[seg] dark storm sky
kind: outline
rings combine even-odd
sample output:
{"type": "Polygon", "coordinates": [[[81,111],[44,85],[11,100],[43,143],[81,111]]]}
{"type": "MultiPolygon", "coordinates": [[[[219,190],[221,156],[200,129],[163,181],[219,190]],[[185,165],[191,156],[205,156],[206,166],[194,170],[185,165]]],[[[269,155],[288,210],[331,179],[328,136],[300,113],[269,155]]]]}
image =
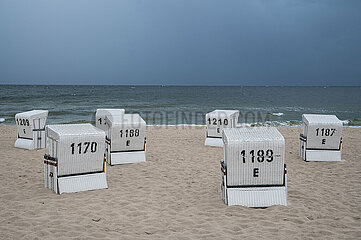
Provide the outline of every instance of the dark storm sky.
{"type": "Polygon", "coordinates": [[[109,0],[95,1],[87,0],[21,1],[1,0],[0,5],[0,83],[11,84],[137,84],[196,85],[361,85],[361,0],[356,0],[236,0],[174,0],[109,0]]]}

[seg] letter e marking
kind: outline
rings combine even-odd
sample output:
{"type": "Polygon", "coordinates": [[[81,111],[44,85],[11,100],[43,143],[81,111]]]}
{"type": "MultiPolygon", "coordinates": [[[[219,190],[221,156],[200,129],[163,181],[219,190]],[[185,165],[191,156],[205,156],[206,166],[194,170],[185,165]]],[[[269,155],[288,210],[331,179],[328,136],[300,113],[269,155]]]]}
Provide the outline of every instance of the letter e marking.
{"type": "Polygon", "coordinates": [[[258,176],[259,172],[259,168],[254,168],[253,175],[254,177],[258,177],[259,175],[258,176]]]}

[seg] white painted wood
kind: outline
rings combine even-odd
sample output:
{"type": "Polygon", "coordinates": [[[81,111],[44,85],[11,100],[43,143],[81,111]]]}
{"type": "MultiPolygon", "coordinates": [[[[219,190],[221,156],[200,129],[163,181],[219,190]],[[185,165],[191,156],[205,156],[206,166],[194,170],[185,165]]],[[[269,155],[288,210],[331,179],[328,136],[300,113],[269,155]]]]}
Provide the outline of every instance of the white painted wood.
{"type": "Polygon", "coordinates": [[[338,150],[340,146],[342,135],[342,129],[343,125],[341,121],[334,115],[325,115],[307,114],[303,114],[302,118],[304,126],[304,135],[307,139],[307,148],[318,149],[329,149],[338,150]],[[328,131],[328,134],[325,132],[328,131]]]}
{"type": "Polygon", "coordinates": [[[67,124],[63,125],[48,125],[46,129],[48,137],[52,140],[58,142],[57,156],[58,160],[58,175],[61,176],[65,175],[83,173],[98,172],[103,170],[103,162],[105,150],[105,132],[89,124],[67,124]],[[82,144],[79,148],[78,144],[82,144]]]}
{"type": "Polygon", "coordinates": [[[237,110],[215,110],[211,112],[206,114],[206,138],[205,145],[208,146],[223,147],[223,142],[218,141],[215,139],[221,139],[222,137],[222,133],[223,129],[230,128],[236,128],[237,126],[238,119],[239,115],[239,111],[237,110]]]}
{"type": "Polygon", "coordinates": [[[97,109],[95,116],[95,121],[96,127],[97,127],[105,131],[109,128],[108,127],[106,123],[106,116],[115,115],[122,115],[126,112],[125,111],[124,109],[97,109]]]}
{"type": "Polygon", "coordinates": [[[19,148],[28,149],[26,150],[31,150],[35,149],[34,146],[34,141],[32,140],[20,138],[18,138],[15,142],[14,147],[19,148]]]}
{"type": "Polygon", "coordinates": [[[125,152],[113,153],[111,154],[110,165],[129,164],[133,163],[144,162],[146,161],[146,158],[145,151],[137,151],[135,152],[125,152]]]}
{"type": "Polygon", "coordinates": [[[29,150],[45,148],[46,144],[45,127],[48,114],[48,110],[33,110],[28,112],[19,113],[15,115],[15,120],[17,127],[18,137],[14,145],[15,147],[27,149],[29,150]]]}
{"type": "Polygon", "coordinates": [[[124,114],[122,115],[114,115],[106,116],[106,122],[108,127],[107,134],[107,153],[106,157],[107,161],[110,165],[132,163],[142,162],[145,161],[146,141],[146,122],[141,118],[139,114],[124,114]],[[113,162],[113,157],[115,158],[113,162]]]}
{"type": "Polygon", "coordinates": [[[341,151],[329,150],[306,150],[306,161],[342,161],[341,158],[341,151]]]}
{"type": "Polygon", "coordinates": [[[300,155],[304,160],[309,161],[341,161],[342,145],[342,129],[343,125],[341,121],[334,115],[302,114],[303,126],[303,133],[300,137],[300,155]]]}
{"type": "Polygon", "coordinates": [[[46,160],[44,160],[44,182],[45,188],[47,188],[57,193],[58,193],[58,187],[57,182],[58,177],[57,176],[57,172],[56,161],[46,160]]]}
{"type": "Polygon", "coordinates": [[[299,156],[304,159],[305,159],[306,149],[306,138],[302,137],[302,134],[300,137],[299,152],[299,156]]]}
{"type": "Polygon", "coordinates": [[[223,131],[224,151],[224,158],[227,169],[227,176],[228,186],[247,186],[251,185],[255,186],[262,185],[283,185],[283,178],[285,151],[285,141],[283,137],[277,129],[273,127],[254,127],[250,128],[238,128],[226,129],[223,131]]]}
{"type": "Polygon", "coordinates": [[[205,143],[206,146],[221,147],[223,147],[224,146],[222,138],[206,138],[205,143]]]}
{"type": "Polygon", "coordinates": [[[58,182],[59,194],[66,193],[71,193],[76,192],[93,190],[100,189],[104,189],[108,188],[105,171],[101,173],[96,173],[90,174],[65,177],[58,178],[58,182]]]}
{"type": "Polygon", "coordinates": [[[287,189],[284,185],[280,187],[268,187],[260,188],[254,187],[256,188],[227,188],[228,204],[229,206],[238,205],[249,207],[257,208],[264,207],[269,207],[273,205],[282,205],[287,206],[287,189]]]}
{"type": "Polygon", "coordinates": [[[228,206],[239,205],[248,207],[259,208],[268,207],[274,205],[282,205],[287,206],[287,171],[285,167],[284,172],[284,185],[282,186],[256,187],[258,186],[250,187],[228,187],[227,182],[227,171],[221,166],[222,171],[221,175],[222,179],[221,188],[222,195],[222,199],[228,206]]]}
{"type": "Polygon", "coordinates": [[[226,128],[235,128],[237,124],[238,120],[239,112],[238,110],[215,110],[211,112],[206,114],[206,137],[216,137],[221,138],[222,136],[222,130],[226,128]]]}
{"type": "Polygon", "coordinates": [[[224,154],[224,162],[221,163],[222,175],[222,199],[229,205],[240,205],[250,207],[266,207],[274,205],[287,205],[287,172],[285,166],[285,139],[275,127],[253,127],[251,128],[235,128],[223,130],[224,154]]]}
{"type": "Polygon", "coordinates": [[[49,150],[49,154],[44,161],[44,183],[46,187],[56,192],[56,193],[82,191],[102,188],[106,188],[106,172],[104,159],[105,151],[105,132],[89,124],[71,124],[67,125],[47,125],[46,130],[49,150]]]}

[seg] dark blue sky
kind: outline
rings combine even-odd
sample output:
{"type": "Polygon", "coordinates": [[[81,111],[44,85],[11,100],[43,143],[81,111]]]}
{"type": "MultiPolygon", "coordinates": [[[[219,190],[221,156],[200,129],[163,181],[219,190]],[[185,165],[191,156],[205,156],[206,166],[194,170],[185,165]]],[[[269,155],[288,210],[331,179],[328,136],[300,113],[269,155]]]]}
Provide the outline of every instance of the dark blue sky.
{"type": "Polygon", "coordinates": [[[22,1],[2,0],[0,4],[0,83],[11,84],[132,84],[213,85],[361,85],[361,0],[262,0],[226,0],[182,0],[177,1],[167,0],[102,0],[97,1],[85,0],[22,1]]]}

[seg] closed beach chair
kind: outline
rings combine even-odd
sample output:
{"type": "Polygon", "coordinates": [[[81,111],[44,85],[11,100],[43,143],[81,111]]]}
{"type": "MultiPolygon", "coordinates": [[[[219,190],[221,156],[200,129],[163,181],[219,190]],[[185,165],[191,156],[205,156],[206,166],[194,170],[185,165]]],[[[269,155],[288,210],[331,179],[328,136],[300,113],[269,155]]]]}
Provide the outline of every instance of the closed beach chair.
{"type": "Polygon", "coordinates": [[[29,150],[45,148],[46,146],[45,126],[46,124],[48,114],[48,110],[33,110],[30,111],[19,113],[15,115],[15,120],[17,128],[18,137],[15,143],[15,147],[20,148],[28,149],[29,150]]]}
{"type": "Polygon", "coordinates": [[[106,116],[106,122],[108,128],[106,132],[107,140],[106,161],[111,165],[124,164],[142,162],[146,162],[146,122],[141,118],[139,114],[124,114],[122,115],[112,115],[106,116]]]}
{"type": "Polygon", "coordinates": [[[235,128],[237,124],[238,120],[239,112],[238,110],[215,110],[211,112],[206,114],[206,136],[205,145],[208,146],[223,147],[222,134],[222,130],[228,128],[235,128]]]}
{"type": "Polygon", "coordinates": [[[67,125],[47,125],[46,131],[49,153],[44,156],[44,181],[45,187],[50,189],[60,194],[64,193],[84,191],[105,188],[107,188],[106,173],[106,167],[104,155],[105,151],[105,132],[97,128],[90,124],[71,124],[67,125]]]}
{"type": "Polygon", "coordinates": [[[341,161],[342,145],[342,131],[343,125],[341,121],[334,115],[302,114],[303,126],[303,132],[300,136],[300,156],[306,161],[341,161]]]}
{"type": "Polygon", "coordinates": [[[125,111],[124,109],[97,109],[95,116],[95,126],[105,131],[108,129],[106,123],[106,116],[115,115],[122,115],[126,112],[125,111]]]}
{"type": "Polygon", "coordinates": [[[266,207],[274,205],[287,205],[287,174],[285,162],[285,140],[279,131],[273,127],[255,127],[253,128],[235,128],[223,130],[224,152],[224,160],[221,164],[221,170],[222,182],[221,184],[222,198],[227,205],[238,205],[250,207],[266,207]]]}

